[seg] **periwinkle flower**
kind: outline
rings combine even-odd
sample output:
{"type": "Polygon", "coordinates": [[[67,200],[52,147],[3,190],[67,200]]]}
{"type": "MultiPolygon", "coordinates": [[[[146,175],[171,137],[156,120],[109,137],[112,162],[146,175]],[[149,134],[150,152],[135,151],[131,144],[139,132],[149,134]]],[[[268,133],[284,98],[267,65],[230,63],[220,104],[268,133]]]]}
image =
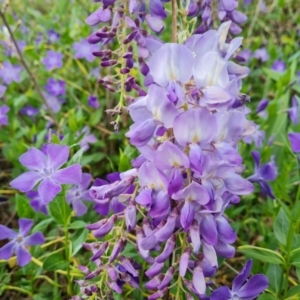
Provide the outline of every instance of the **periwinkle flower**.
{"type": "Polygon", "coordinates": [[[20,113],[24,115],[26,115],[31,118],[35,118],[33,117],[35,116],[39,113],[39,109],[36,108],[30,105],[26,105],[26,106],[20,109],[20,113]]]}
{"type": "Polygon", "coordinates": [[[99,48],[97,45],[91,44],[85,39],[83,39],[79,42],[77,42],[73,44],[73,48],[75,52],[74,57],[79,59],[83,58],[90,62],[94,61],[95,57],[92,53],[99,50],[99,48]]]}
{"type": "Polygon", "coordinates": [[[22,218],[18,221],[20,229],[18,233],[11,229],[3,225],[0,225],[0,240],[6,239],[10,239],[10,241],[0,249],[0,259],[9,260],[12,256],[14,252],[17,257],[17,261],[18,265],[22,267],[28,264],[31,260],[31,255],[25,247],[30,246],[41,244],[45,241],[43,234],[40,232],[36,232],[31,235],[28,235],[30,230],[33,225],[33,220],[22,218]]]}
{"type": "Polygon", "coordinates": [[[48,214],[47,207],[42,201],[40,196],[39,195],[38,191],[30,191],[26,193],[26,195],[30,200],[30,204],[33,209],[38,212],[41,212],[46,215],[48,214]]]}
{"type": "Polygon", "coordinates": [[[293,152],[297,153],[300,152],[300,133],[295,133],[293,132],[288,134],[288,138],[290,142],[291,146],[293,152]]]}
{"type": "Polygon", "coordinates": [[[46,205],[53,200],[56,195],[62,190],[61,185],[64,184],[80,184],[82,179],[81,165],[77,164],[71,165],[60,170],[61,166],[67,162],[69,154],[69,147],[55,144],[49,144],[47,147],[47,153],[45,154],[37,148],[31,148],[19,158],[20,163],[29,169],[29,171],[22,174],[9,183],[13,187],[23,192],[27,192],[31,190],[39,183],[40,183],[37,190],[41,199],[42,203],[46,205]]]}
{"type": "Polygon", "coordinates": [[[271,69],[277,72],[283,73],[283,71],[284,73],[286,69],[286,65],[283,61],[277,60],[275,61],[274,62],[271,68],[271,69]]]}
{"type": "Polygon", "coordinates": [[[257,182],[260,186],[263,193],[267,195],[271,198],[273,199],[275,198],[272,189],[267,181],[272,181],[276,179],[277,175],[277,169],[276,165],[274,161],[274,157],[272,157],[270,162],[267,163],[260,166],[260,156],[259,152],[255,151],[251,153],[255,163],[255,170],[254,174],[247,178],[249,181],[253,182],[257,182]]]}
{"type": "Polygon", "coordinates": [[[92,95],[89,95],[88,98],[88,105],[93,108],[99,108],[100,105],[97,97],[92,95]]]}
{"type": "MultiPolygon", "coordinates": [[[[54,113],[58,113],[61,109],[61,107],[63,100],[59,99],[56,97],[46,92],[42,92],[43,95],[49,107],[54,113]]],[[[43,106],[44,109],[47,109],[45,108],[47,107],[43,106]]]]}
{"type": "Polygon", "coordinates": [[[264,48],[257,49],[254,53],[254,57],[257,59],[262,60],[260,61],[265,62],[269,59],[269,55],[266,48],[262,47],[264,48]]]}
{"type": "Polygon", "coordinates": [[[252,276],[247,282],[247,278],[249,277],[252,266],[252,260],[249,260],[245,265],[242,270],[237,277],[233,280],[232,288],[231,290],[227,287],[221,287],[212,292],[211,297],[210,295],[210,300],[234,300],[238,299],[243,300],[252,300],[257,298],[259,294],[265,290],[268,286],[269,282],[266,276],[259,274],[252,276]]]}
{"type": "Polygon", "coordinates": [[[82,179],[81,183],[73,186],[69,189],[66,195],[66,199],[68,203],[72,205],[72,207],[76,214],[76,216],[80,216],[84,215],[87,211],[87,207],[84,205],[83,201],[92,201],[88,188],[91,182],[92,178],[91,174],[86,173],[82,173],[82,179]]]}
{"type": "Polygon", "coordinates": [[[56,80],[53,78],[49,78],[46,85],[45,86],[46,91],[52,96],[56,97],[62,95],[62,96],[65,95],[66,91],[66,82],[62,80],[56,80]]]}
{"type": "Polygon", "coordinates": [[[43,59],[42,61],[47,71],[53,70],[55,68],[62,68],[63,64],[63,54],[59,52],[52,50],[48,50],[50,51],[47,51],[46,55],[43,59]]]}
{"type": "Polygon", "coordinates": [[[12,65],[9,61],[5,61],[0,69],[0,77],[3,81],[4,83],[8,85],[12,83],[13,82],[19,83],[21,81],[20,74],[22,70],[22,67],[17,65],[12,65]]]}
{"type": "Polygon", "coordinates": [[[53,29],[51,29],[47,31],[47,34],[49,43],[55,43],[59,40],[60,36],[60,34],[53,29]]]}
{"type": "Polygon", "coordinates": [[[5,104],[0,106],[0,127],[3,126],[9,125],[8,124],[8,118],[7,113],[9,112],[10,108],[6,105],[5,104]]]}

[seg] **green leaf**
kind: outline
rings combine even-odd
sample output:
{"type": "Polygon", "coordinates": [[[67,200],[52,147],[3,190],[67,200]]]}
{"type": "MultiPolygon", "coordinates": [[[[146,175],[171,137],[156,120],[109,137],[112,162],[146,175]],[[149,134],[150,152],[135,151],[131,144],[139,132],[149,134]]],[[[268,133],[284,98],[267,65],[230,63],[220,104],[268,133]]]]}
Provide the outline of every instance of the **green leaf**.
{"type": "Polygon", "coordinates": [[[26,197],[22,195],[16,194],[15,199],[16,199],[17,211],[19,218],[27,218],[31,219],[34,218],[35,214],[35,212],[32,208],[29,203],[29,201],[26,197]]]}
{"type": "Polygon", "coordinates": [[[288,297],[295,296],[293,295],[299,296],[300,294],[300,285],[296,285],[298,286],[295,286],[290,289],[289,290],[287,294],[288,297]]]}
{"type": "Polygon", "coordinates": [[[83,228],[88,224],[86,223],[85,222],[81,220],[78,220],[74,222],[69,225],[69,229],[78,229],[83,228]]]}
{"type": "Polygon", "coordinates": [[[264,294],[260,295],[257,299],[258,300],[277,300],[279,299],[275,296],[270,294],[264,294]]]}
{"type": "Polygon", "coordinates": [[[74,234],[73,234],[71,238],[72,242],[72,253],[73,257],[82,247],[82,244],[86,239],[88,232],[89,231],[85,228],[80,230],[79,230],[74,234]]]}
{"type": "Polygon", "coordinates": [[[43,269],[49,271],[54,271],[60,269],[64,270],[67,267],[68,263],[64,258],[61,253],[56,253],[47,257],[43,264],[43,269]]]}
{"type": "Polygon", "coordinates": [[[96,126],[99,122],[101,118],[102,114],[102,111],[99,109],[95,111],[91,114],[90,120],[90,124],[93,126],[96,126]]]}
{"type": "Polygon", "coordinates": [[[59,224],[66,226],[68,225],[69,218],[71,214],[72,211],[70,207],[63,196],[56,196],[54,200],[49,203],[49,212],[53,219],[59,224]]]}
{"type": "Polygon", "coordinates": [[[47,226],[54,220],[51,218],[47,218],[49,219],[46,219],[40,222],[33,227],[32,232],[43,231],[47,228],[47,226]]]}
{"type": "Polygon", "coordinates": [[[287,234],[289,230],[290,224],[290,222],[285,212],[281,207],[279,211],[279,212],[274,222],[274,223],[273,227],[275,236],[279,242],[280,243],[285,246],[287,242],[287,234]]]}
{"type": "Polygon", "coordinates": [[[274,290],[277,295],[280,290],[281,280],[281,279],[283,275],[282,273],[282,269],[277,265],[273,264],[270,264],[269,266],[266,274],[269,279],[269,287],[270,287],[274,290]]]}
{"type": "Polygon", "coordinates": [[[81,162],[82,156],[85,150],[86,149],[82,148],[78,150],[71,158],[68,165],[76,164],[76,163],[80,164],[81,162]]]}
{"type": "Polygon", "coordinates": [[[70,113],[68,120],[68,124],[70,129],[72,130],[70,131],[77,132],[78,130],[78,128],[77,123],[75,117],[76,116],[72,113],[70,113]]]}
{"type": "Polygon", "coordinates": [[[285,261],[283,257],[278,253],[272,250],[255,246],[245,245],[246,246],[242,246],[238,247],[238,250],[243,253],[253,258],[255,258],[264,262],[276,264],[283,264],[285,261]]]}

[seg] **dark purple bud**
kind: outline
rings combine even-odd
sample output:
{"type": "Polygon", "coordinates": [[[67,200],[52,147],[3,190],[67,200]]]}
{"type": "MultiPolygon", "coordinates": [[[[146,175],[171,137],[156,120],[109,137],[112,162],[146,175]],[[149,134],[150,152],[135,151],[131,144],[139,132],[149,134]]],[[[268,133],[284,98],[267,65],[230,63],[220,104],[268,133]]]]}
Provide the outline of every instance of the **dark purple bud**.
{"type": "Polygon", "coordinates": [[[163,251],[160,255],[156,257],[156,262],[161,263],[163,262],[170,256],[174,249],[176,240],[176,236],[173,234],[167,241],[165,245],[165,247],[163,251]]]}
{"type": "Polygon", "coordinates": [[[119,259],[123,267],[130,273],[135,277],[138,277],[139,276],[138,273],[132,265],[130,261],[126,258],[124,256],[120,256],[119,259]]]}
{"type": "Polygon", "coordinates": [[[130,285],[135,288],[140,290],[140,286],[139,285],[130,275],[126,273],[122,273],[121,276],[122,280],[123,280],[130,285]]]}
{"type": "Polygon", "coordinates": [[[132,58],[133,57],[133,53],[131,52],[126,52],[122,57],[126,59],[132,58]]]}
{"type": "Polygon", "coordinates": [[[179,268],[179,273],[181,277],[184,277],[186,273],[188,267],[190,255],[191,255],[191,248],[186,248],[180,259],[179,268]]]}
{"type": "Polygon", "coordinates": [[[85,277],[86,280],[92,279],[99,275],[100,274],[102,270],[100,269],[95,269],[95,270],[86,276],[85,277]]]}
{"type": "MultiPolygon", "coordinates": [[[[113,79],[109,76],[105,76],[105,77],[99,79],[98,81],[99,83],[108,84],[112,84],[114,83],[113,79]]],[[[104,185],[106,184],[101,184],[104,185]]]]}
{"type": "Polygon", "coordinates": [[[149,73],[149,69],[150,70],[148,66],[144,61],[142,58],[140,58],[138,59],[141,73],[145,76],[149,73]]]}
{"type": "Polygon", "coordinates": [[[108,32],[108,37],[111,38],[115,37],[116,36],[116,32],[115,31],[112,31],[108,32]]]}
{"type": "Polygon", "coordinates": [[[107,271],[109,276],[111,279],[111,280],[116,281],[118,280],[118,275],[114,267],[110,265],[107,265],[106,268],[107,271]]]}
{"type": "Polygon", "coordinates": [[[107,85],[103,84],[103,87],[108,90],[112,92],[115,92],[117,90],[111,85],[107,85]]]}
{"type": "Polygon", "coordinates": [[[158,299],[163,298],[163,297],[166,293],[167,292],[167,288],[165,288],[165,289],[157,291],[157,292],[153,294],[148,297],[148,300],[154,300],[158,299]]]}
{"type": "Polygon", "coordinates": [[[78,269],[82,271],[85,275],[89,274],[90,270],[89,272],[89,269],[85,266],[80,265],[79,267],[78,265],[78,269]]]}
{"type": "Polygon", "coordinates": [[[96,31],[96,36],[100,38],[108,38],[109,37],[109,33],[108,32],[98,31],[97,33],[96,31]]]}
{"type": "MultiPolygon", "coordinates": [[[[108,219],[106,218],[103,219],[97,222],[86,226],[87,229],[92,230],[96,230],[98,229],[106,223],[108,219]]],[[[94,244],[90,244],[84,243],[83,246],[88,249],[92,250],[93,246],[92,245],[94,244]]]]}
{"type": "Polygon", "coordinates": [[[173,209],[167,220],[167,221],[162,228],[155,233],[155,235],[156,239],[160,242],[164,242],[168,239],[169,239],[172,234],[174,231],[176,225],[176,221],[178,216],[178,209],[176,208],[174,209],[173,209]]]}
{"type": "Polygon", "coordinates": [[[109,261],[110,263],[114,261],[119,254],[119,253],[123,251],[126,245],[126,240],[123,240],[121,239],[117,241],[112,251],[109,261]]]}
{"type": "Polygon", "coordinates": [[[263,99],[258,103],[256,111],[257,114],[265,110],[269,103],[270,102],[266,99],[263,99]]]}
{"type": "Polygon", "coordinates": [[[106,61],[102,61],[100,65],[103,67],[108,67],[116,65],[118,62],[117,60],[110,60],[106,61]]]}
{"type": "Polygon", "coordinates": [[[101,246],[99,250],[95,252],[93,256],[92,256],[90,260],[93,261],[94,261],[100,258],[106,250],[109,244],[108,242],[104,242],[101,246]]]}
{"type": "Polygon", "coordinates": [[[194,220],[192,223],[192,226],[191,226],[189,231],[192,245],[193,245],[193,250],[196,255],[199,251],[201,244],[200,236],[199,227],[198,221],[194,220]]]}
{"type": "Polygon", "coordinates": [[[88,43],[92,44],[96,44],[102,40],[103,39],[99,37],[95,34],[97,33],[94,33],[90,35],[87,39],[88,43]]]}
{"type": "Polygon", "coordinates": [[[156,276],[155,277],[146,283],[145,286],[148,289],[153,290],[157,289],[161,282],[162,282],[163,276],[162,274],[156,276]]]}
{"type": "Polygon", "coordinates": [[[90,288],[90,289],[92,293],[96,293],[100,291],[100,289],[96,286],[92,285],[90,288]]]}
{"type": "Polygon", "coordinates": [[[120,286],[115,282],[109,282],[107,281],[106,283],[109,288],[110,288],[117,293],[120,294],[122,293],[122,290],[120,286]]]}
{"type": "Polygon", "coordinates": [[[103,225],[98,229],[94,231],[93,230],[93,234],[96,238],[100,238],[106,235],[106,234],[110,232],[114,225],[116,220],[117,220],[117,216],[116,215],[112,215],[104,225],[103,225]]]}
{"type": "Polygon", "coordinates": [[[134,62],[133,58],[130,58],[126,59],[126,67],[130,69],[133,68],[134,64],[134,62]]]}
{"type": "Polygon", "coordinates": [[[124,39],[123,44],[127,44],[133,40],[136,36],[137,35],[137,31],[136,30],[131,33],[124,39]]]}
{"type": "Polygon", "coordinates": [[[125,67],[126,68],[122,68],[120,71],[121,74],[128,74],[130,71],[130,69],[125,67]]]}
{"type": "Polygon", "coordinates": [[[168,286],[173,277],[175,270],[175,268],[171,266],[167,271],[164,278],[158,287],[159,290],[161,290],[168,286]]]}
{"type": "Polygon", "coordinates": [[[136,208],[133,202],[131,200],[128,205],[125,209],[124,211],[126,224],[127,228],[128,231],[132,231],[135,227],[137,222],[136,209],[136,208]]]}
{"type": "Polygon", "coordinates": [[[92,296],[92,293],[88,288],[84,288],[83,291],[84,294],[88,296],[92,296]]]}

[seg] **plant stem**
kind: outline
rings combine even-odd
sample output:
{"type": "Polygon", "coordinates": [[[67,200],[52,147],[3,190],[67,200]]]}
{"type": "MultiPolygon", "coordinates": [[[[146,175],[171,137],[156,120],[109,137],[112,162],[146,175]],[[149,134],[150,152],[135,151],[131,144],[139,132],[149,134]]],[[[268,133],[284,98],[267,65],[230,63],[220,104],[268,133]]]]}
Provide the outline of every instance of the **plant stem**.
{"type": "Polygon", "coordinates": [[[175,43],[177,42],[177,13],[176,0],[171,0],[172,6],[172,42],[175,43]]]}
{"type": "Polygon", "coordinates": [[[23,66],[31,79],[37,92],[41,98],[48,111],[49,114],[53,121],[56,125],[58,128],[58,124],[55,118],[55,116],[42,93],[42,91],[35,78],[27,64],[21,51],[17,43],[12,30],[11,29],[8,23],[4,13],[1,9],[0,11],[0,17],[2,18],[3,22],[7,29],[11,38],[15,48],[19,56],[20,61],[23,66]]]}
{"type": "Polygon", "coordinates": [[[72,296],[72,289],[70,275],[70,269],[69,260],[70,256],[69,249],[69,237],[68,226],[64,226],[65,240],[65,255],[68,262],[67,269],[67,275],[66,273],[67,279],[67,291],[68,295],[72,296]]]}

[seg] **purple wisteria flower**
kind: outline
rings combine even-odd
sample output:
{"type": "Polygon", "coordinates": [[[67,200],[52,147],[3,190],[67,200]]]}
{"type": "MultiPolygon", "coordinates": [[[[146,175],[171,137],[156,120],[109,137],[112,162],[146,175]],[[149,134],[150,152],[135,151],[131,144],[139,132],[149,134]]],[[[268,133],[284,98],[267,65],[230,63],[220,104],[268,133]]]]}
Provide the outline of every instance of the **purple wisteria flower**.
{"type": "Polygon", "coordinates": [[[297,153],[300,152],[300,133],[290,133],[288,134],[288,138],[289,140],[291,145],[292,151],[297,153]]]}
{"type": "Polygon", "coordinates": [[[69,154],[69,148],[68,146],[53,144],[47,145],[46,154],[36,148],[30,148],[27,152],[20,156],[19,161],[23,165],[29,169],[29,171],[24,173],[15,179],[9,184],[22,192],[28,192],[34,188],[39,183],[37,190],[41,199],[42,203],[46,205],[62,190],[61,185],[64,184],[80,184],[82,178],[81,167],[79,164],[75,164],[62,169],[59,168],[67,162],[69,154]]]}
{"type": "Polygon", "coordinates": [[[47,31],[48,41],[50,43],[55,43],[59,40],[60,36],[60,34],[53,29],[51,29],[47,31]]]}
{"type": "Polygon", "coordinates": [[[18,220],[20,231],[18,233],[11,229],[3,225],[0,225],[0,240],[9,239],[11,240],[0,249],[0,259],[9,260],[12,256],[14,252],[17,257],[17,261],[18,265],[22,267],[28,264],[31,260],[31,255],[25,247],[30,246],[41,244],[43,244],[45,241],[43,234],[40,232],[36,232],[28,236],[29,231],[33,225],[33,221],[29,219],[22,218],[18,220]]]}
{"type": "Polygon", "coordinates": [[[0,83],[0,97],[1,99],[4,95],[7,89],[8,88],[4,85],[1,85],[0,83]]]}
{"type": "Polygon", "coordinates": [[[277,175],[277,168],[273,156],[271,157],[271,161],[260,166],[260,156],[259,152],[255,151],[251,153],[254,160],[255,165],[255,169],[254,174],[247,178],[249,181],[253,182],[257,182],[260,186],[263,194],[268,196],[273,199],[275,198],[271,187],[267,181],[273,181],[276,179],[277,175]]]}
{"type": "Polygon", "coordinates": [[[269,103],[270,102],[266,99],[262,99],[258,104],[256,109],[256,113],[261,117],[265,119],[267,118],[268,114],[266,110],[267,107],[269,103]]]}
{"type": "Polygon", "coordinates": [[[298,98],[297,96],[293,96],[292,99],[292,105],[287,111],[289,115],[289,117],[293,124],[298,124],[299,120],[299,107],[298,98]]]}
{"type": "Polygon", "coordinates": [[[277,60],[275,61],[274,62],[271,68],[273,70],[281,73],[285,72],[286,68],[286,64],[283,61],[277,60]]]}
{"type": "Polygon", "coordinates": [[[99,108],[100,104],[99,105],[98,98],[96,96],[90,95],[88,97],[88,105],[91,107],[95,108],[99,108]]]}
{"type": "Polygon", "coordinates": [[[0,77],[3,81],[6,84],[10,84],[13,82],[20,82],[21,78],[20,79],[20,74],[22,70],[22,67],[17,65],[13,65],[8,61],[7,61],[3,63],[2,68],[0,68],[0,77]]]}
{"type": "Polygon", "coordinates": [[[49,71],[55,68],[61,68],[63,65],[63,60],[62,62],[63,56],[63,54],[59,52],[53,50],[49,50],[46,54],[46,58],[45,56],[42,61],[45,66],[47,71],[49,71]]]}
{"type": "Polygon", "coordinates": [[[252,260],[249,260],[245,265],[242,270],[239,274],[233,281],[232,288],[231,290],[225,286],[217,289],[213,291],[209,299],[212,300],[252,300],[257,298],[259,294],[263,292],[267,288],[269,284],[267,277],[261,274],[253,275],[248,281],[247,278],[249,277],[252,266],[252,260]]]}
{"type": "Polygon", "coordinates": [[[31,118],[32,118],[38,114],[39,113],[39,109],[36,108],[30,105],[26,105],[26,106],[20,109],[20,113],[24,115],[26,115],[31,118]]]}
{"type": "Polygon", "coordinates": [[[56,96],[65,95],[66,93],[66,85],[65,81],[61,80],[56,80],[53,78],[49,78],[46,85],[45,86],[46,91],[52,96],[56,96]]]}
{"type": "Polygon", "coordinates": [[[80,184],[76,185],[75,185],[68,190],[66,197],[67,202],[72,205],[73,208],[76,213],[76,216],[80,216],[85,214],[87,212],[87,208],[84,204],[83,201],[91,201],[93,200],[91,196],[90,197],[88,188],[92,180],[92,176],[91,175],[87,173],[83,173],[82,176],[82,180],[80,184]]]}
{"type": "Polygon", "coordinates": [[[8,118],[7,114],[10,109],[7,105],[3,104],[5,105],[0,106],[0,128],[3,124],[4,126],[8,125],[8,118]]]}
{"type": "Polygon", "coordinates": [[[85,39],[83,39],[79,42],[77,42],[73,44],[73,48],[75,52],[74,57],[77,58],[83,58],[89,61],[90,62],[94,61],[95,57],[92,53],[99,50],[99,46],[95,44],[91,44],[85,39]]]}

